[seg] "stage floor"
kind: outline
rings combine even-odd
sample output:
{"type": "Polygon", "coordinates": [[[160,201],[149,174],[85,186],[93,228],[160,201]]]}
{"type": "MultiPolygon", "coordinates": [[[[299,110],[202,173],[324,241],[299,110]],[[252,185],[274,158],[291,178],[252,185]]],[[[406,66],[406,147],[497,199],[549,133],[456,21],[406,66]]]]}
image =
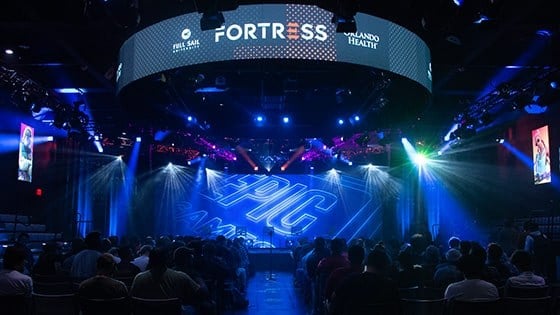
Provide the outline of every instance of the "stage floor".
{"type": "Polygon", "coordinates": [[[269,272],[257,272],[254,277],[250,278],[247,290],[247,297],[249,301],[249,307],[245,310],[229,310],[222,313],[225,315],[254,315],[258,314],[275,315],[306,315],[307,306],[305,305],[302,290],[294,287],[293,280],[293,274],[286,272],[277,272],[273,271],[272,275],[274,280],[268,280],[269,276],[269,272]]]}

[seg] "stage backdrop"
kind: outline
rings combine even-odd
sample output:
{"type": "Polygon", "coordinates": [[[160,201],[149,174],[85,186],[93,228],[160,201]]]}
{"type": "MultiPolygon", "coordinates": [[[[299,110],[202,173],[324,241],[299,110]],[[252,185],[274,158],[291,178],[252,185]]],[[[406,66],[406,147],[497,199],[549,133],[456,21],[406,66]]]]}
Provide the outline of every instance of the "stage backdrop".
{"type": "Polygon", "coordinates": [[[200,169],[191,176],[163,170],[151,184],[144,185],[143,195],[154,193],[154,231],[161,233],[213,237],[222,234],[228,237],[243,235],[257,246],[266,247],[271,240],[274,247],[282,247],[291,239],[302,235],[312,238],[316,236],[352,238],[361,237],[375,238],[381,235],[382,205],[381,195],[378,190],[387,189],[379,185],[374,189],[363,179],[342,174],[334,170],[320,175],[225,175],[211,170],[200,169]]]}

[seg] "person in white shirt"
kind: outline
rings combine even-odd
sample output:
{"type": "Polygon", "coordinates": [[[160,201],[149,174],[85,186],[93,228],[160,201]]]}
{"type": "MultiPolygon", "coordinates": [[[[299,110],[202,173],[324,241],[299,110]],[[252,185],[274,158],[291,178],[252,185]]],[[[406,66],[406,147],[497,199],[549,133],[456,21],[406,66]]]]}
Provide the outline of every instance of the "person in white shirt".
{"type": "Polygon", "coordinates": [[[139,257],[135,258],[131,263],[138,267],[141,271],[146,271],[149,260],[149,257],[150,253],[153,249],[153,247],[149,245],[144,245],[140,248],[139,253],[139,257]]]}
{"type": "Polygon", "coordinates": [[[493,299],[498,299],[499,295],[498,290],[494,284],[482,280],[481,277],[484,267],[484,262],[481,258],[474,255],[465,255],[460,258],[458,264],[458,269],[464,273],[465,280],[450,284],[445,291],[445,298],[449,300],[453,299],[466,300],[493,299]]]}
{"type": "Polygon", "coordinates": [[[0,272],[0,296],[13,295],[22,295],[31,296],[33,288],[32,278],[22,273],[24,269],[26,253],[21,247],[10,246],[6,250],[3,257],[3,268],[0,272]]]}
{"type": "Polygon", "coordinates": [[[517,250],[512,254],[511,261],[516,267],[520,271],[519,275],[510,277],[506,282],[505,291],[510,287],[540,287],[546,285],[545,278],[535,275],[531,267],[531,255],[529,252],[522,250],[517,250]]]}

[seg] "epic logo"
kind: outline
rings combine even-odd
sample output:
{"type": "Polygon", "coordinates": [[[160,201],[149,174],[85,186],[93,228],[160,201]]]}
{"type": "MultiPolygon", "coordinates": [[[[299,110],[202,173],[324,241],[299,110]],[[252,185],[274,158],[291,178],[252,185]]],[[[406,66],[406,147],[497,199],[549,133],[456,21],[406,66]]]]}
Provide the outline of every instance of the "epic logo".
{"type": "Polygon", "coordinates": [[[321,24],[315,25],[306,23],[301,25],[296,22],[290,22],[285,26],[284,24],[275,22],[275,23],[262,22],[257,24],[249,23],[241,25],[235,24],[229,25],[226,29],[225,25],[215,30],[215,42],[219,42],[221,38],[225,36],[228,40],[235,41],[242,39],[246,40],[253,39],[281,39],[296,40],[300,39],[309,40],[315,39],[320,41],[324,41],[328,38],[327,27],[321,24]]]}

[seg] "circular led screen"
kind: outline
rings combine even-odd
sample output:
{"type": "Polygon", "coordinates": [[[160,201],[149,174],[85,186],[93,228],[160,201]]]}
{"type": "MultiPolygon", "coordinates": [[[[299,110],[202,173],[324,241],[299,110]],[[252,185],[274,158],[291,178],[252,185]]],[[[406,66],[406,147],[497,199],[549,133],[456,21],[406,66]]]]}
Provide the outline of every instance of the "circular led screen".
{"type": "Polygon", "coordinates": [[[417,82],[431,93],[431,69],[429,48],[417,35],[394,23],[372,16],[360,13],[355,16],[358,32],[354,33],[337,33],[335,26],[331,21],[333,13],[315,6],[287,4],[241,6],[234,11],[224,12],[225,25],[219,29],[201,31],[200,24],[201,14],[191,13],[165,20],[139,31],[129,38],[121,47],[117,75],[118,91],[132,82],[163,71],[192,65],[233,60],[272,59],[325,61],[356,64],[389,71],[417,82]]]}

